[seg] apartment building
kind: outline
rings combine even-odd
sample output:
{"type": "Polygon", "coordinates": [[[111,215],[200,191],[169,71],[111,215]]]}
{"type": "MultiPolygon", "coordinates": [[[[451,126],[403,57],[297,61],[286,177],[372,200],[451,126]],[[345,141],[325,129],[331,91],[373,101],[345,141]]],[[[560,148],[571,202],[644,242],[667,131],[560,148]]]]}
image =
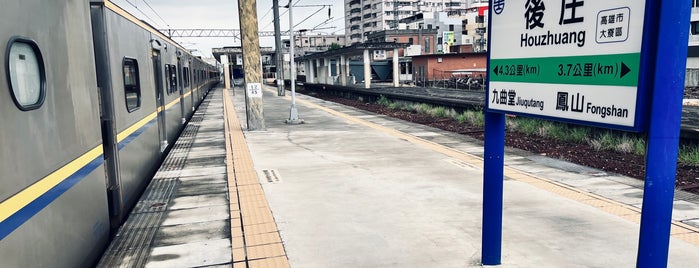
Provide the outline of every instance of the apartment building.
{"type": "Polygon", "coordinates": [[[421,13],[438,12],[446,12],[450,15],[458,15],[466,9],[472,6],[487,3],[487,1],[479,0],[345,0],[345,34],[348,45],[363,42],[367,40],[367,35],[372,32],[386,30],[397,29],[399,20],[405,18],[421,13]]]}
{"type": "Polygon", "coordinates": [[[691,0],[692,4],[691,14],[690,21],[690,29],[688,44],[688,55],[686,67],[687,69],[687,73],[685,81],[685,86],[690,86],[695,87],[699,86],[699,0],[691,0]]]}

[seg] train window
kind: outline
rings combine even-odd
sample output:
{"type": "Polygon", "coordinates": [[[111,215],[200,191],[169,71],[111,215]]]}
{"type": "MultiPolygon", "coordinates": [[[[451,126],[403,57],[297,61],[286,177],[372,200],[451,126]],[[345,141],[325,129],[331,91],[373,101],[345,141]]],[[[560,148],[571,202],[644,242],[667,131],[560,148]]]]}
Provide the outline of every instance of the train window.
{"type": "Polygon", "coordinates": [[[184,67],[183,70],[183,85],[184,87],[188,87],[189,85],[189,69],[188,67],[184,67]]]}
{"type": "Polygon", "coordinates": [[[20,110],[27,111],[39,108],[43,103],[45,95],[45,72],[43,59],[37,44],[31,40],[19,37],[14,37],[9,41],[6,52],[6,69],[13,100],[20,110]]]}
{"type": "Polygon", "coordinates": [[[138,67],[137,59],[125,58],[123,60],[123,73],[124,87],[126,106],[128,112],[132,112],[140,108],[141,104],[141,94],[139,74],[138,67]]]}
{"type": "Polygon", "coordinates": [[[177,91],[177,75],[176,66],[174,65],[167,65],[167,67],[169,70],[169,81],[170,87],[169,85],[170,93],[176,93],[177,91]]]}
{"type": "Polygon", "coordinates": [[[172,91],[172,85],[170,82],[171,72],[170,65],[166,64],[164,67],[166,82],[166,91],[167,95],[171,95],[172,91]]]}

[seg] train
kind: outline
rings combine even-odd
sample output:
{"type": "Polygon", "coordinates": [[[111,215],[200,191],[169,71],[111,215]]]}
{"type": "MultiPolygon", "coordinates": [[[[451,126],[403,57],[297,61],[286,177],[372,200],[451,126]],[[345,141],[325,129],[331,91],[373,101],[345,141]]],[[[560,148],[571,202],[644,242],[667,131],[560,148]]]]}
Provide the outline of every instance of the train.
{"type": "Polygon", "coordinates": [[[220,72],[218,66],[207,63],[151,26],[108,0],[24,0],[20,1],[4,1],[0,10],[0,44],[4,51],[0,66],[0,234],[0,267],[90,267],[98,261],[116,228],[123,222],[156,171],[165,155],[210,89],[220,82],[220,72]]]}

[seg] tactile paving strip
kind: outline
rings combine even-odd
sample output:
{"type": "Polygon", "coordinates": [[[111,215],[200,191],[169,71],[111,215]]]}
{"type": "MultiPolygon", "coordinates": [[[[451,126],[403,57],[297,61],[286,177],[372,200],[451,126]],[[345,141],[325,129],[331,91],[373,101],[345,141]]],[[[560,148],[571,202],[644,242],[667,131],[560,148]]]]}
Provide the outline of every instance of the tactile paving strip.
{"type": "Polygon", "coordinates": [[[230,99],[228,91],[224,91],[224,109],[226,117],[226,159],[229,184],[230,207],[231,211],[231,229],[233,248],[233,267],[289,267],[288,259],[277,227],[253,165],[252,159],[238,119],[230,99]]]}

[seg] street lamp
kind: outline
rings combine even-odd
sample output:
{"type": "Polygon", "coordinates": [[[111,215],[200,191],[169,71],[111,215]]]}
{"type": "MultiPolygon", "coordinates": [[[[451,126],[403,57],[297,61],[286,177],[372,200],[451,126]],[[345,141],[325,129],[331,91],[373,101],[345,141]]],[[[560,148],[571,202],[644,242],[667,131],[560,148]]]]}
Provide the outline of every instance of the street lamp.
{"type": "Polygon", "coordinates": [[[294,50],[294,38],[293,25],[292,4],[292,0],[289,0],[288,6],[286,6],[289,10],[289,24],[290,46],[290,72],[291,94],[291,100],[290,115],[286,122],[288,124],[300,124],[304,121],[298,118],[298,111],[295,104],[295,77],[296,73],[295,69],[294,50]]]}

